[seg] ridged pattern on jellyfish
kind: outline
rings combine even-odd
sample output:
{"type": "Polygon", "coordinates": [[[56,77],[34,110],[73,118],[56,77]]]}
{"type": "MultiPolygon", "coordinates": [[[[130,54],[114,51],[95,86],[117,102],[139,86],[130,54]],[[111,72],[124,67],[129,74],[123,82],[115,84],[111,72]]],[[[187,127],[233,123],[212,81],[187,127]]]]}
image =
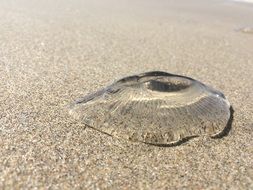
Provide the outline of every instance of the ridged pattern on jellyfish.
{"type": "Polygon", "coordinates": [[[134,81],[129,78],[113,84],[98,93],[95,93],[94,97],[90,96],[85,101],[75,104],[70,110],[73,115],[88,125],[101,131],[117,137],[137,141],[154,144],[170,144],[191,136],[197,136],[206,134],[213,136],[222,132],[228,121],[230,116],[229,105],[228,101],[222,97],[220,92],[206,86],[199,82],[192,79],[181,76],[169,74],[166,76],[160,76],[157,73],[153,78],[151,74],[147,74],[147,78],[145,81],[145,72],[139,81],[138,77],[133,77],[134,81]],[[184,86],[187,82],[188,86],[184,86]]]}

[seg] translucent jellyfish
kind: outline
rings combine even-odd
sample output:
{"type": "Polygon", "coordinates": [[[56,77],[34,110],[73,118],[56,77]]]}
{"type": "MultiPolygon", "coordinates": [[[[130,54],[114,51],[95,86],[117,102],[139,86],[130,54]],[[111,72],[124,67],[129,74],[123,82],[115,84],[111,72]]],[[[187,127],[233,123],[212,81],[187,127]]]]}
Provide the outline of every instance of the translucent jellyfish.
{"type": "Polygon", "coordinates": [[[175,144],[187,138],[204,135],[208,135],[212,137],[217,136],[223,132],[231,116],[230,109],[230,104],[222,93],[198,81],[188,77],[157,71],[155,72],[149,72],[123,78],[108,86],[96,92],[83,97],[72,104],[69,110],[70,114],[87,125],[99,131],[115,137],[127,139],[131,141],[137,141],[155,145],[168,145],[175,144]]]}

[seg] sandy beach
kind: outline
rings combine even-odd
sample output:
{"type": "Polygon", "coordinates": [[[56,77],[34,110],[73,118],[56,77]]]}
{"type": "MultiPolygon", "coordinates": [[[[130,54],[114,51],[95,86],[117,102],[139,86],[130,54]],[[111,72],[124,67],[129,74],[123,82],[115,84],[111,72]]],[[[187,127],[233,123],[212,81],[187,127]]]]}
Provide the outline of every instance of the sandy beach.
{"type": "Polygon", "coordinates": [[[253,4],[242,3],[224,0],[110,0],[106,1],[92,0],[58,0],[54,1],[0,0],[0,149],[0,189],[176,189],[253,189],[253,59],[253,33],[242,28],[253,29],[253,4]],[[130,75],[155,70],[189,76],[201,81],[223,92],[233,106],[234,112],[232,127],[227,136],[219,139],[204,137],[194,138],[178,146],[170,147],[159,147],[136,143],[112,137],[89,128],[69,115],[67,106],[75,100],[120,78],[130,75]]]}

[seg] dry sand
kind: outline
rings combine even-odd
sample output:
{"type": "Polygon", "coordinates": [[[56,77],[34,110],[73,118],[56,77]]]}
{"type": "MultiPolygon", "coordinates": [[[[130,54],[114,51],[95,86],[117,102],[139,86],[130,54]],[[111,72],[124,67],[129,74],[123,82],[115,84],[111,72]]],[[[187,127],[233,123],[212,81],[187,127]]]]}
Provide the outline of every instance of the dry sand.
{"type": "Polygon", "coordinates": [[[64,0],[50,1],[0,0],[0,175],[0,189],[50,189],[184,189],[253,189],[253,89],[253,34],[240,32],[239,27],[253,27],[253,5],[221,0],[181,0],[177,1],[167,0],[116,0],[98,1],[64,0]],[[223,91],[230,101],[235,111],[232,129],[228,135],[220,139],[211,139],[207,137],[196,138],[176,147],[158,147],[117,139],[95,131],[76,121],[67,113],[66,106],[74,100],[121,77],[151,70],[158,70],[190,76],[223,91]]]}

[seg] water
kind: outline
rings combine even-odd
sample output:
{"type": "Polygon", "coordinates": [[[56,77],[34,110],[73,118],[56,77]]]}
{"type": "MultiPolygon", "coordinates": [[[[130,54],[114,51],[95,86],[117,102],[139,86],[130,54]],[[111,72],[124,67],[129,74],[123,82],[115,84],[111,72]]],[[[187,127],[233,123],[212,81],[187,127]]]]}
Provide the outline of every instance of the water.
{"type": "Polygon", "coordinates": [[[253,3],[253,0],[234,0],[232,1],[238,2],[251,3],[253,3]]]}

